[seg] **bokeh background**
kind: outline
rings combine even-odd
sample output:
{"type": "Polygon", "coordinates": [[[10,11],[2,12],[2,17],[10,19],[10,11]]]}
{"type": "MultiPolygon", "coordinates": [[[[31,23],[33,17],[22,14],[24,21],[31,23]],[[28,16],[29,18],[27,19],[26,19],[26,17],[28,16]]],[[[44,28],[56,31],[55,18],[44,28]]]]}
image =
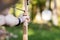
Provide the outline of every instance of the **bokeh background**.
{"type": "MultiPolygon", "coordinates": [[[[29,1],[29,11],[28,11],[29,13],[28,14],[30,15],[30,19],[31,19],[30,23],[29,23],[29,27],[28,27],[28,40],[60,40],[60,0],[56,0],[56,6],[58,7],[56,8],[57,12],[56,15],[49,20],[46,21],[42,19],[42,13],[44,9],[47,7],[45,5],[47,0],[31,0],[29,1]],[[56,23],[56,24],[53,24],[56,23]],[[56,22],[56,21],[58,21],[56,22]],[[55,17],[56,17],[56,18],[55,17]],[[55,19],[54,18],[55,18],[55,19]],[[53,20],[54,19],[54,20],[53,20]]],[[[8,26],[6,27],[6,29],[8,32],[12,32],[14,34],[18,35],[18,38],[10,38],[10,40],[22,40],[23,39],[23,25],[22,24],[19,26],[10,27],[8,26]]],[[[12,13],[14,16],[19,17],[19,15],[21,15],[22,13],[25,13],[23,11],[21,11],[23,7],[23,0],[19,0],[19,2],[14,5],[13,8],[11,6],[10,13],[12,13]]],[[[51,10],[52,13],[52,17],[54,14],[53,14],[54,1],[52,0],[49,1],[49,8],[48,9],[51,10]]],[[[48,17],[48,15],[46,15],[48,17]]]]}

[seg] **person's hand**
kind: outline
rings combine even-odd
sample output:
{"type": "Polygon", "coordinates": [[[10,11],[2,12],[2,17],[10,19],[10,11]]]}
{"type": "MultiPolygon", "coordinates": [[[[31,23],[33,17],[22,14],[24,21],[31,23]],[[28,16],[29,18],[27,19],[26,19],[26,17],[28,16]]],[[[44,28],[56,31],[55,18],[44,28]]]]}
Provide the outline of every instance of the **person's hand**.
{"type": "Polygon", "coordinates": [[[30,18],[29,15],[25,15],[21,14],[23,15],[19,16],[21,23],[25,22],[27,19],[27,22],[30,22],[30,18]]]}

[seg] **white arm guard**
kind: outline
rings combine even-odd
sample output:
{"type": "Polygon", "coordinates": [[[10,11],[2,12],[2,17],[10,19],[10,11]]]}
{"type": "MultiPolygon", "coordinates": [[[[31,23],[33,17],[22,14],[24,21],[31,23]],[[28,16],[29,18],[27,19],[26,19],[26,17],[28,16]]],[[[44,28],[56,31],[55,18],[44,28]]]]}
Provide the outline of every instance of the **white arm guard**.
{"type": "Polygon", "coordinates": [[[5,18],[6,24],[10,26],[14,26],[18,24],[19,22],[18,18],[14,17],[12,14],[8,14],[5,18]]]}
{"type": "Polygon", "coordinates": [[[0,26],[4,25],[5,23],[5,19],[3,15],[0,15],[0,26]]]}

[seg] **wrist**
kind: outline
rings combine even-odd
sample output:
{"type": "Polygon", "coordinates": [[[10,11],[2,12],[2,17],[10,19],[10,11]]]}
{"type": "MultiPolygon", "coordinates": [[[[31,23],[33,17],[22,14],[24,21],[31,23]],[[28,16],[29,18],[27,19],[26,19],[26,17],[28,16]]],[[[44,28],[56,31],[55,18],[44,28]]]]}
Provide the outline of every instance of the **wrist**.
{"type": "Polygon", "coordinates": [[[21,23],[21,21],[19,17],[18,19],[19,23],[15,26],[19,26],[21,23]]]}

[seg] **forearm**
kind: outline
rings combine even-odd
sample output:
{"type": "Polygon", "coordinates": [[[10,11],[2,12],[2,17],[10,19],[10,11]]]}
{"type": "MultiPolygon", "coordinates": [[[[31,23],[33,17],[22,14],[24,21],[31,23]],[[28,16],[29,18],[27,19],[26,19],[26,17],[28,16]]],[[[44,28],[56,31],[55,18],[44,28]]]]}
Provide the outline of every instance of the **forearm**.
{"type": "MultiPolygon", "coordinates": [[[[29,19],[29,16],[23,16],[23,15],[18,17],[18,18],[14,16],[13,15],[8,13],[8,14],[4,16],[3,14],[3,18],[0,18],[1,19],[0,24],[1,25],[5,25],[3,24],[7,25],[12,26],[17,26],[24,22],[26,19],[29,19]]],[[[29,22],[31,20],[26,20],[29,22]]],[[[2,17],[2,16],[1,15],[1,17],[2,17]]]]}
{"type": "Polygon", "coordinates": [[[20,25],[21,22],[20,19],[16,17],[11,14],[7,14],[9,15],[5,16],[5,20],[6,24],[7,25],[11,26],[20,25]]]}
{"type": "Polygon", "coordinates": [[[5,19],[3,15],[0,15],[0,26],[4,25],[5,23],[5,19]]]}

